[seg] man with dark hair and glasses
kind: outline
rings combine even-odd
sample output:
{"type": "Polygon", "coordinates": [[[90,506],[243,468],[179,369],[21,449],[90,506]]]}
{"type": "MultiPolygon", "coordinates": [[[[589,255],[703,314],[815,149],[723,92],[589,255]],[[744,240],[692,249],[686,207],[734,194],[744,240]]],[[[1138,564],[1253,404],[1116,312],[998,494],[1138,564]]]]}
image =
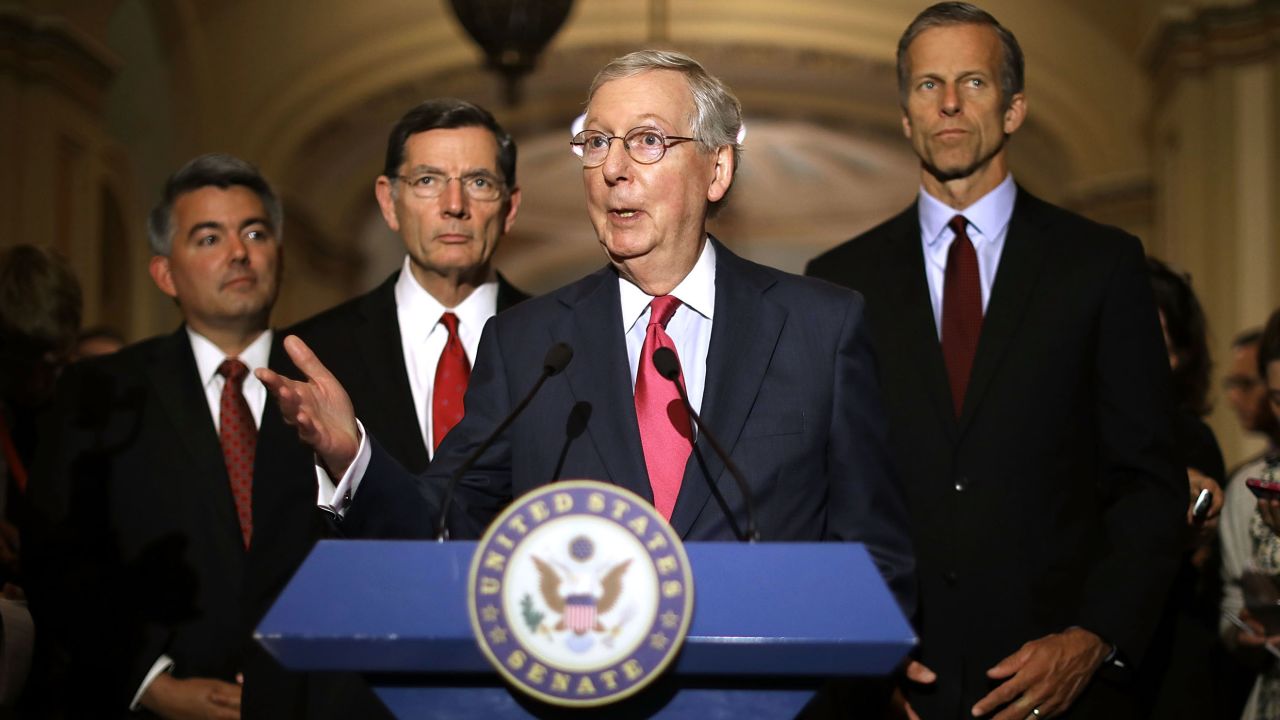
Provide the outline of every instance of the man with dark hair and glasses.
{"type": "Polygon", "coordinates": [[[385,222],[403,241],[407,252],[402,267],[374,290],[301,323],[288,331],[301,336],[345,387],[364,425],[397,461],[413,473],[424,471],[440,440],[462,415],[462,399],[484,325],[492,316],[527,298],[491,268],[490,261],[501,237],[512,228],[522,197],[516,182],[516,144],[487,110],[462,100],[447,98],[427,101],[406,112],[389,134],[383,174],[376,179],[374,192],[385,222]]]}
{"type": "Polygon", "coordinates": [[[477,537],[514,496],[561,478],[590,478],[616,483],[651,501],[686,540],[729,540],[743,537],[745,499],[703,436],[695,437],[673,384],[659,374],[652,358],[658,344],[674,351],[689,399],[744,473],[762,540],[856,541],[864,543],[907,614],[914,609],[913,561],[904,530],[904,511],[887,456],[886,431],[860,297],[844,289],[748,262],[707,234],[704,221],[732,184],[739,154],[740,104],[724,84],[687,55],[641,50],[610,62],[591,86],[583,131],[570,146],[580,157],[589,216],[608,261],[604,269],[499,315],[485,327],[461,423],[446,437],[426,474],[415,477],[402,470],[358,425],[341,387],[300,341],[286,341],[309,381],[297,383],[266,372],[263,377],[337,482],[322,491],[322,504],[341,517],[345,533],[367,537],[432,537],[448,478],[497,426],[541,373],[547,349],[560,341],[575,349],[566,370],[548,380],[526,410],[462,478],[447,522],[453,538],[477,537]]]}
{"type": "Polygon", "coordinates": [[[1177,565],[1189,502],[1186,475],[1172,463],[1169,367],[1141,245],[1136,238],[1042,202],[1015,184],[1004,149],[1027,115],[1022,52],[1013,34],[988,13],[966,2],[943,2],[921,11],[900,37],[897,56],[902,128],[921,162],[919,201],[887,222],[811,261],[807,271],[865,294],[894,443],[893,452],[906,496],[919,564],[921,646],[906,670],[908,700],[922,718],[991,717],[997,720],[1036,720],[1043,717],[1130,718],[1142,716],[1124,682],[1128,664],[1142,660],[1177,565]]]}

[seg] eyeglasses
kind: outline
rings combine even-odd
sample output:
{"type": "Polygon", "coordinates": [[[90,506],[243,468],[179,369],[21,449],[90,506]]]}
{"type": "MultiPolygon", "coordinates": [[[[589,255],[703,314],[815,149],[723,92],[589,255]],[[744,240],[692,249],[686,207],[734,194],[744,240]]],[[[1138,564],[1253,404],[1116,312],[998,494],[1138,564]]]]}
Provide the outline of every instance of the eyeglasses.
{"type": "Polygon", "coordinates": [[[661,160],[669,147],[684,142],[692,141],[696,138],[679,136],[667,136],[661,130],[651,127],[636,127],[627,132],[625,136],[612,136],[596,130],[584,130],[573,137],[570,142],[572,151],[582,159],[584,167],[593,168],[603,164],[608,155],[613,139],[621,139],[627,152],[635,162],[643,164],[652,164],[661,160]]]}
{"type": "Polygon", "coordinates": [[[500,180],[487,172],[478,172],[460,176],[449,176],[439,173],[425,173],[409,176],[397,175],[396,178],[406,183],[413,195],[418,198],[427,199],[439,197],[446,189],[450,180],[458,180],[467,197],[479,201],[492,201],[500,198],[505,184],[500,180]]]}

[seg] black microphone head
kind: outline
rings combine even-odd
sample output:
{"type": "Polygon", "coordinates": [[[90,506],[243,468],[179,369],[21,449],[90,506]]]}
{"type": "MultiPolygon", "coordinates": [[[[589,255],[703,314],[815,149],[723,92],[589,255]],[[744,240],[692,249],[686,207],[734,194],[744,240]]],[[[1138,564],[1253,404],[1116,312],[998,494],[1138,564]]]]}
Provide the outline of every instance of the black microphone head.
{"type": "Polygon", "coordinates": [[[678,359],[676,355],[671,349],[664,347],[660,347],[654,351],[652,358],[655,369],[665,378],[671,381],[676,381],[680,372],[680,368],[678,359]]]}
{"type": "Polygon", "coordinates": [[[573,350],[567,343],[559,342],[552,346],[548,351],[544,359],[544,370],[548,376],[553,376],[561,372],[570,362],[573,356],[573,350]]]}

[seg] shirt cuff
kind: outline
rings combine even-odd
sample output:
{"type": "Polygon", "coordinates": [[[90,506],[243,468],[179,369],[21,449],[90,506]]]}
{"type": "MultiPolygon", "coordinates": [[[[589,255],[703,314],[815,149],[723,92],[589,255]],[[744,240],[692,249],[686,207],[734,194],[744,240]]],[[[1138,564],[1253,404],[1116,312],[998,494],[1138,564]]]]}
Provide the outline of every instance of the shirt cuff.
{"type": "Polygon", "coordinates": [[[134,696],[129,708],[132,712],[139,709],[141,700],[146,691],[156,678],[160,675],[169,671],[174,666],[174,662],[168,655],[161,655],[155,662],[144,678],[140,686],[134,696]]]}
{"type": "Polygon", "coordinates": [[[358,452],[354,460],[336,484],[327,470],[317,457],[315,464],[318,491],[317,496],[317,506],[342,518],[351,503],[371,459],[371,450],[365,430],[361,422],[356,420],[359,442],[358,452]]]}

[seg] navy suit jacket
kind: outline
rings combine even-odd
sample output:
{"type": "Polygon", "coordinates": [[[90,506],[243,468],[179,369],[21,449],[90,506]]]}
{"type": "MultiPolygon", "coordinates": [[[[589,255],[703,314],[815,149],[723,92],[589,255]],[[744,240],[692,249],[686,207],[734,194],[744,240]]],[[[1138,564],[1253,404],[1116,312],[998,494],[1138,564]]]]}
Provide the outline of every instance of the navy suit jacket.
{"type": "MultiPolygon", "coordinates": [[[[1078,624],[1116,645],[1130,663],[1141,660],[1177,564],[1188,497],[1186,478],[1171,462],[1169,369],[1142,249],[1136,238],[1047,204],[1020,189],[988,304],[962,412],[956,418],[927,286],[916,205],[889,221],[811,261],[808,273],[849,286],[866,297],[881,374],[895,461],[905,491],[919,565],[921,661],[937,673],[938,681],[909,698],[922,718],[969,716],[968,709],[997,684],[984,672],[1028,642],[1078,624]]],[[[1070,717],[1132,717],[1114,683],[1096,681],[1079,699],[1070,717]]]]}
{"type": "MultiPolygon", "coordinates": [[[[900,491],[892,476],[876,372],[860,296],[844,289],[745,261],[717,242],[716,301],[701,415],[744,473],[757,510],[763,541],[855,541],[865,543],[907,613],[914,607],[913,563],[900,491]]],[[[426,475],[413,478],[378,447],[342,524],[348,534],[379,537],[430,537],[446,479],[500,422],[537,380],[547,348],[560,341],[573,347],[576,355],[563,373],[550,379],[528,408],[463,477],[449,522],[453,537],[476,537],[515,496],[559,479],[584,478],[609,481],[653,500],[641,448],[620,309],[617,272],[609,266],[557,291],[523,303],[498,316],[486,326],[467,395],[465,417],[446,438],[426,475]]],[[[685,540],[732,540],[744,523],[743,498],[724,465],[701,436],[689,461],[670,523],[685,540]]]]}

